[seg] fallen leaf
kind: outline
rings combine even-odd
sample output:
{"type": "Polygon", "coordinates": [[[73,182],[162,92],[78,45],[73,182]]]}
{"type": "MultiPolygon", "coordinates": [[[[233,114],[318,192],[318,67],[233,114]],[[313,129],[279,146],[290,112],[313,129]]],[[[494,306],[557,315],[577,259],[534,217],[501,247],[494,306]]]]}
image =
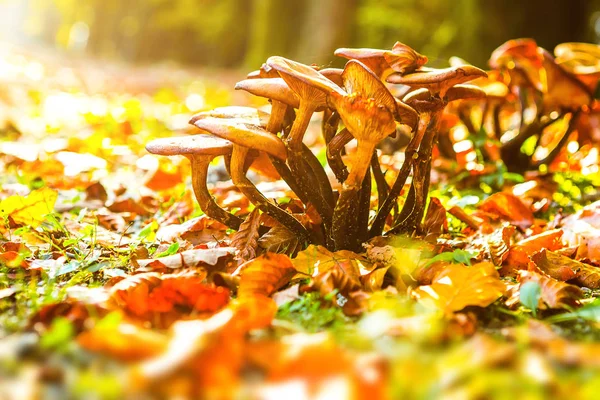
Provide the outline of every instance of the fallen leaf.
{"type": "Polygon", "coordinates": [[[240,283],[238,290],[238,297],[251,296],[258,294],[269,297],[276,291],[285,286],[296,273],[294,266],[288,256],[281,254],[271,253],[267,253],[259,257],[244,264],[239,267],[240,283]]]}
{"type": "Polygon", "coordinates": [[[541,289],[540,298],[540,305],[537,306],[542,309],[546,308],[555,309],[573,308],[579,306],[579,301],[583,296],[581,289],[576,286],[559,281],[549,276],[532,271],[520,271],[520,287],[529,282],[533,282],[539,285],[541,289]]]}
{"type": "Polygon", "coordinates": [[[295,234],[286,228],[279,224],[272,228],[258,240],[259,246],[269,252],[289,254],[287,255],[293,256],[303,247],[303,245],[295,234]]]}
{"type": "Polygon", "coordinates": [[[532,211],[517,197],[509,193],[499,192],[501,193],[496,193],[487,198],[479,205],[479,209],[498,216],[498,217],[524,229],[530,227],[534,221],[534,217],[532,211]]]}
{"type": "Polygon", "coordinates": [[[418,287],[412,291],[413,297],[423,304],[437,308],[448,314],[461,310],[468,306],[486,307],[503,295],[506,289],[505,285],[501,280],[492,263],[483,262],[472,266],[466,266],[462,264],[450,264],[435,277],[431,285],[418,287]]]}
{"type": "Polygon", "coordinates": [[[35,227],[39,226],[45,219],[46,215],[53,212],[58,195],[59,194],[55,191],[46,187],[41,189],[35,190],[26,196],[11,196],[5,199],[0,202],[0,215],[4,218],[10,217],[15,223],[35,227]]]}
{"type": "Polygon", "coordinates": [[[148,265],[157,261],[161,263],[165,267],[171,269],[206,267],[215,267],[220,263],[225,264],[228,259],[232,258],[235,251],[234,247],[216,247],[218,248],[206,249],[197,249],[187,250],[180,253],[156,259],[146,259],[136,260],[136,262],[140,268],[146,268],[148,265]]]}
{"type": "Polygon", "coordinates": [[[569,281],[571,280],[579,285],[593,289],[600,288],[600,268],[571,259],[563,255],[553,252],[544,249],[532,256],[532,260],[538,268],[550,276],[561,281],[569,281]]]}
{"type": "Polygon", "coordinates": [[[238,250],[238,256],[241,260],[246,261],[255,258],[258,245],[259,233],[259,229],[261,220],[260,216],[261,216],[259,209],[255,208],[240,225],[238,232],[235,233],[232,238],[231,245],[238,250]]]}

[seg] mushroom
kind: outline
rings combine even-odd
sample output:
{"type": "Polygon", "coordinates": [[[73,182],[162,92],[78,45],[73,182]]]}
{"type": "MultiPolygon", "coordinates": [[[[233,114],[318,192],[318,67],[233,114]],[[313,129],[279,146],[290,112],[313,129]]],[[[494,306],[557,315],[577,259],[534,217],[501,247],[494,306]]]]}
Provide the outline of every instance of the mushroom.
{"type": "Polygon", "coordinates": [[[282,160],[287,158],[286,147],[280,138],[257,126],[240,122],[234,119],[221,119],[209,117],[194,121],[195,126],[216,136],[229,140],[233,143],[233,147],[230,164],[231,177],[234,184],[254,205],[275,219],[298,236],[302,240],[309,240],[310,235],[306,229],[295,217],[278,207],[267,199],[245,175],[244,164],[249,150],[253,149],[267,153],[282,160]]]}
{"type": "Polygon", "coordinates": [[[270,118],[270,114],[256,109],[257,108],[238,106],[229,106],[225,107],[219,107],[209,111],[205,111],[195,114],[188,123],[193,124],[197,120],[208,117],[242,119],[247,121],[252,124],[264,126],[270,118]]]}
{"type": "Polygon", "coordinates": [[[188,158],[191,162],[192,174],[192,184],[195,195],[201,209],[206,215],[222,223],[232,229],[237,230],[243,220],[219,207],[209,192],[207,186],[207,175],[210,162],[216,157],[228,155],[232,153],[232,143],[227,140],[205,134],[198,134],[198,135],[158,139],[154,140],[146,145],[146,150],[151,153],[165,156],[182,155],[188,158]]]}
{"type": "MultiPolygon", "coordinates": [[[[358,236],[354,234],[357,230],[357,214],[352,212],[356,207],[359,191],[369,168],[372,156],[378,143],[396,130],[395,116],[398,115],[398,107],[395,99],[378,77],[363,64],[355,60],[351,60],[346,64],[342,77],[344,89],[337,88],[329,92],[329,101],[337,110],[346,128],[357,141],[357,148],[348,176],[344,183],[334,211],[332,235],[337,248],[344,248],[357,249],[361,244],[356,242],[358,236]]],[[[410,107],[406,106],[402,111],[406,112],[410,107]]]]}
{"type": "Polygon", "coordinates": [[[408,46],[400,42],[396,42],[391,50],[386,50],[363,48],[352,49],[350,48],[341,48],[336,50],[333,54],[352,60],[357,60],[361,62],[375,74],[382,79],[389,73],[393,71],[403,74],[411,72],[427,63],[427,57],[420,54],[408,46]]]}
{"type": "Polygon", "coordinates": [[[448,101],[470,98],[485,97],[485,93],[480,89],[472,86],[459,84],[488,75],[482,70],[474,66],[464,65],[441,69],[423,68],[413,73],[404,76],[393,74],[388,77],[388,81],[410,85],[414,91],[405,96],[403,101],[418,112],[420,117],[418,130],[409,143],[406,149],[404,162],[393,185],[390,189],[387,197],[379,209],[371,228],[370,237],[380,235],[383,231],[387,216],[392,209],[412,169],[413,175],[411,189],[401,212],[396,218],[397,225],[393,229],[397,231],[414,232],[422,217],[425,205],[425,199],[429,184],[429,177],[431,165],[431,152],[437,137],[439,119],[448,101]]]}
{"type": "MultiPolygon", "coordinates": [[[[292,171],[280,160],[272,158],[273,165],[294,191],[305,204],[309,202],[313,204],[327,224],[331,218],[333,207],[333,193],[326,173],[312,152],[300,140],[300,149],[291,156],[296,160],[291,162],[292,171]]],[[[269,98],[272,103],[271,117],[266,127],[267,131],[278,134],[284,126],[284,120],[288,107],[300,108],[299,98],[283,79],[273,77],[260,79],[246,79],[236,84],[236,89],[242,89],[259,96],[269,98]]],[[[275,70],[265,64],[260,70],[263,76],[279,75],[275,70]]]]}
{"type": "Polygon", "coordinates": [[[600,45],[596,44],[584,43],[571,42],[559,44],[555,47],[554,52],[556,58],[556,62],[562,67],[575,76],[585,84],[591,92],[595,92],[600,78],[600,45]]]}

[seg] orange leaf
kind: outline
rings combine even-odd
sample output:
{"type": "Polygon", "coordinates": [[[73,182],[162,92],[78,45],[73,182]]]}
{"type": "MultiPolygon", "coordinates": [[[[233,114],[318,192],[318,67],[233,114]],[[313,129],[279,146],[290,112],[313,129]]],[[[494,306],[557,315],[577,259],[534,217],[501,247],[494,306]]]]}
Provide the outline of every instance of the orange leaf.
{"type": "Polygon", "coordinates": [[[483,262],[472,266],[466,266],[462,264],[451,264],[435,276],[431,285],[419,287],[413,290],[412,294],[419,302],[439,309],[448,314],[461,310],[468,306],[486,307],[502,296],[506,289],[505,285],[501,280],[492,263],[483,262]]]}
{"type": "Polygon", "coordinates": [[[258,295],[269,296],[289,282],[296,272],[291,260],[287,255],[272,253],[268,253],[257,258],[242,265],[239,269],[241,277],[240,285],[238,289],[238,297],[258,295]]]}
{"type": "Polygon", "coordinates": [[[111,304],[122,309],[130,315],[143,320],[151,321],[168,326],[175,320],[180,319],[187,314],[207,313],[212,314],[225,306],[229,300],[229,292],[226,288],[209,286],[203,283],[203,278],[192,272],[160,275],[159,273],[151,272],[131,276],[115,284],[110,290],[111,304]]]}
{"type": "Polygon", "coordinates": [[[508,221],[522,228],[528,228],[534,223],[534,217],[532,211],[517,197],[508,193],[500,192],[492,195],[483,201],[479,206],[480,209],[489,213],[496,214],[500,218],[508,221]]]}
{"type": "Polygon", "coordinates": [[[583,297],[583,292],[576,286],[559,281],[549,276],[532,271],[520,271],[520,286],[527,282],[535,282],[541,287],[541,300],[550,308],[555,309],[559,309],[567,307],[575,307],[580,303],[577,301],[583,297]]]}

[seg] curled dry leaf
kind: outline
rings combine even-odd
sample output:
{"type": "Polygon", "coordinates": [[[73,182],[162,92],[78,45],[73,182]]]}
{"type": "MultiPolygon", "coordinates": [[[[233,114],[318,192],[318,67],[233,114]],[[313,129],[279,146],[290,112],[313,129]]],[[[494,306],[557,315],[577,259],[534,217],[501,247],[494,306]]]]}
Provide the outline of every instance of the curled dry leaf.
{"type": "Polygon", "coordinates": [[[511,238],[514,233],[515,229],[513,226],[507,226],[493,232],[490,236],[487,241],[487,246],[490,257],[492,261],[495,266],[500,266],[508,258],[511,238]]]}
{"type": "Polygon", "coordinates": [[[479,209],[489,213],[494,214],[498,217],[524,229],[530,227],[534,221],[534,217],[532,211],[517,197],[508,193],[500,192],[492,195],[486,199],[479,205],[479,209]]]}
{"type": "Polygon", "coordinates": [[[561,240],[563,233],[563,231],[559,229],[549,230],[522,240],[518,242],[510,248],[508,255],[501,270],[501,275],[515,275],[517,270],[527,269],[530,262],[530,257],[536,253],[543,249],[552,250],[556,250],[563,247],[561,240]]]}
{"type": "Polygon", "coordinates": [[[286,285],[295,274],[296,271],[292,262],[288,256],[281,254],[271,253],[267,253],[240,266],[239,271],[241,278],[238,290],[238,297],[257,295],[270,296],[276,291],[286,285]]]}
{"type": "Polygon", "coordinates": [[[307,275],[316,276],[336,267],[342,268],[344,273],[359,281],[359,277],[372,271],[375,267],[374,263],[363,256],[348,250],[343,250],[332,252],[321,246],[312,245],[298,254],[292,261],[296,270],[301,273],[307,275]]]}
{"type": "Polygon", "coordinates": [[[233,258],[235,250],[233,247],[217,247],[210,249],[195,249],[184,251],[180,253],[156,259],[144,259],[136,261],[140,268],[145,268],[150,264],[156,262],[160,262],[165,268],[174,269],[188,268],[207,267],[211,267],[216,270],[219,265],[224,265],[233,258]]]}
{"type": "Polygon", "coordinates": [[[246,261],[255,258],[258,246],[259,232],[261,217],[259,209],[255,208],[245,219],[240,226],[238,231],[233,235],[231,245],[238,250],[238,257],[242,260],[246,261]]]}
{"type": "Polygon", "coordinates": [[[448,229],[447,217],[446,216],[446,211],[438,198],[431,197],[423,225],[423,231],[425,235],[431,237],[435,238],[448,229]]]}
{"type": "Polygon", "coordinates": [[[412,295],[421,303],[442,310],[446,315],[463,309],[468,306],[486,307],[503,295],[506,289],[492,263],[484,262],[469,266],[458,264],[451,264],[435,276],[431,285],[418,287],[412,291],[412,295]]]}
{"type": "Polygon", "coordinates": [[[151,272],[131,276],[115,284],[110,290],[110,299],[109,304],[114,308],[123,309],[129,316],[167,326],[176,320],[199,314],[212,314],[225,306],[229,300],[229,292],[226,288],[209,286],[203,283],[203,277],[193,272],[185,272],[174,274],[167,274],[161,275],[157,273],[151,272]]]}
{"type": "Polygon", "coordinates": [[[600,288],[600,268],[574,260],[560,254],[546,250],[542,250],[532,256],[532,260],[538,268],[550,276],[561,281],[572,281],[578,285],[594,289],[600,288]]]}
{"type": "Polygon", "coordinates": [[[294,256],[303,246],[298,237],[298,236],[280,224],[277,224],[272,228],[258,240],[259,246],[269,252],[288,254],[286,255],[294,256]]]}
{"type": "Polygon", "coordinates": [[[583,297],[583,293],[579,287],[559,281],[547,275],[538,273],[534,271],[520,271],[520,287],[528,282],[535,282],[540,286],[541,290],[540,303],[540,308],[562,309],[575,307],[579,305],[579,300],[583,297]]]}

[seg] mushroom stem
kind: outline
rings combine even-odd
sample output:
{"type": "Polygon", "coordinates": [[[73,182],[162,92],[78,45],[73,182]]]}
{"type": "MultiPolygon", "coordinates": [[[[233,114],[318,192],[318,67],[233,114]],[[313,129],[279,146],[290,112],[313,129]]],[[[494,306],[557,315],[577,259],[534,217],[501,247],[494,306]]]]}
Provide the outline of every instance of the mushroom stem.
{"type": "Polygon", "coordinates": [[[360,198],[359,194],[362,183],[369,168],[372,155],[375,149],[376,143],[361,141],[358,144],[353,164],[348,178],[344,184],[335,208],[333,217],[332,236],[337,249],[349,249],[357,251],[360,250],[360,239],[357,231],[359,227],[358,221],[359,217],[358,207],[360,198]]]}
{"type": "Polygon", "coordinates": [[[338,181],[342,183],[348,178],[348,172],[347,168],[343,162],[341,155],[344,146],[354,138],[347,128],[344,128],[328,142],[326,154],[328,162],[338,181]]]}
{"type": "Polygon", "coordinates": [[[389,192],[389,186],[386,181],[384,173],[382,172],[378,157],[377,156],[377,151],[375,150],[372,156],[371,161],[371,167],[373,174],[373,176],[377,186],[378,198],[378,205],[381,206],[384,200],[387,196],[389,192]]]}
{"type": "Polygon", "coordinates": [[[289,148],[292,152],[297,151],[298,153],[301,149],[302,140],[308,126],[310,122],[312,116],[315,110],[311,104],[307,102],[301,102],[297,112],[296,117],[293,124],[289,135],[287,139],[287,143],[289,148]]]}
{"type": "MultiPolygon", "coordinates": [[[[420,224],[424,214],[429,186],[430,181],[432,152],[436,139],[439,127],[439,117],[441,116],[443,109],[432,112],[431,117],[421,144],[417,153],[418,157],[415,161],[413,168],[413,176],[412,185],[414,192],[414,202],[406,219],[401,221],[389,231],[385,234],[396,233],[412,233],[416,231],[420,224]]],[[[406,215],[403,208],[402,214],[406,215]]],[[[407,200],[407,205],[410,207],[407,200]]]]}
{"type": "Polygon", "coordinates": [[[202,211],[208,216],[222,223],[232,229],[237,230],[243,220],[219,207],[208,190],[207,185],[207,178],[209,165],[212,157],[206,157],[190,155],[186,157],[190,158],[192,173],[192,185],[194,192],[196,198],[202,211]]]}
{"type": "Polygon", "coordinates": [[[533,165],[534,168],[538,168],[542,165],[546,164],[550,164],[557,157],[561,150],[567,142],[572,133],[576,126],[581,114],[581,110],[576,110],[572,115],[569,121],[567,129],[554,148],[550,151],[548,155],[542,159],[537,161],[533,165]]]}
{"type": "Polygon", "coordinates": [[[270,132],[276,134],[276,135],[282,130],[287,109],[287,105],[284,103],[273,99],[272,102],[271,113],[265,129],[270,132]]]}
{"type": "Polygon", "coordinates": [[[255,206],[275,219],[299,237],[300,241],[308,241],[310,237],[309,233],[303,225],[293,216],[275,205],[268,200],[245,175],[243,171],[244,162],[249,149],[239,145],[234,144],[230,167],[232,180],[235,185],[255,206]]]}
{"type": "Polygon", "coordinates": [[[407,146],[405,153],[405,158],[397,177],[388,194],[388,195],[379,209],[370,230],[370,237],[374,237],[382,234],[387,217],[396,203],[401,191],[404,186],[409,175],[413,164],[413,158],[422,140],[429,122],[429,114],[425,113],[420,117],[417,131],[407,146]]]}

